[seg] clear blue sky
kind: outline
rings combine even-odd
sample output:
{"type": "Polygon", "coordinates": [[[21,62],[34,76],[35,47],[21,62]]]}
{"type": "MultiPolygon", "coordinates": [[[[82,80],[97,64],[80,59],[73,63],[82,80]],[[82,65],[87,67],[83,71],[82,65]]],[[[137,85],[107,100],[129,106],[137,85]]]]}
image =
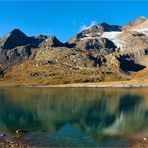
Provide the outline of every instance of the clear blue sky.
{"type": "Polygon", "coordinates": [[[0,38],[15,28],[19,28],[28,35],[35,35],[39,34],[56,35],[61,41],[65,42],[75,34],[79,32],[82,26],[89,26],[93,22],[101,23],[102,22],[107,22],[111,24],[117,24],[122,25],[128,22],[136,19],[137,17],[142,16],[148,17],[148,2],[146,1],[141,2],[127,1],[80,1],[75,2],[73,1],[31,1],[6,1],[4,2],[0,1],[0,38]]]}

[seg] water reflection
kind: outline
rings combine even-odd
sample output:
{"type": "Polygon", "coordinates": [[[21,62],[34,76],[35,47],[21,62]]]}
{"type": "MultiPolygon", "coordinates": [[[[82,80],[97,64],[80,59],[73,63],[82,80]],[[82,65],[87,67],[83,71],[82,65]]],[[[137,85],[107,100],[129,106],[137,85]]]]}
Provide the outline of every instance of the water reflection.
{"type": "Polygon", "coordinates": [[[107,136],[113,136],[111,135],[121,136],[130,134],[134,134],[136,132],[148,131],[148,97],[148,92],[146,88],[140,89],[108,89],[86,88],[8,88],[0,88],[0,129],[15,130],[19,128],[38,132],[45,131],[56,134],[56,137],[61,131],[65,131],[65,132],[63,137],[68,136],[67,128],[70,133],[77,137],[81,134],[81,137],[85,137],[83,134],[87,135],[86,139],[89,137],[96,142],[103,140],[107,136]]]}

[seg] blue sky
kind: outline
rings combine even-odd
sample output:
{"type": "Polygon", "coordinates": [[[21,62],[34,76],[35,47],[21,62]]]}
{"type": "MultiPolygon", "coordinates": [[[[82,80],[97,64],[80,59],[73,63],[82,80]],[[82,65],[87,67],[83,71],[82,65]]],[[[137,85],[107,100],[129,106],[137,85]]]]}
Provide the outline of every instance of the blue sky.
{"type": "Polygon", "coordinates": [[[29,36],[34,35],[43,34],[52,35],[56,35],[58,39],[64,42],[68,40],[82,29],[92,24],[96,23],[107,22],[111,24],[116,24],[123,25],[130,21],[134,20],[138,17],[143,16],[148,17],[148,13],[147,9],[148,7],[148,1],[119,1],[81,1],[4,1],[0,1],[0,38],[15,28],[19,28],[29,36]]]}

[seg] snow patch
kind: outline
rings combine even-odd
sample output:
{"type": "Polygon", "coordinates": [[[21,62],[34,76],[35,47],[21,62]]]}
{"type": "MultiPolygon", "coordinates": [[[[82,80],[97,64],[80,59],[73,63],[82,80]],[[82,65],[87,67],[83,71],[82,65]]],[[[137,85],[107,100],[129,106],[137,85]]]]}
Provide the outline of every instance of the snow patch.
{"type": "Polygon", "coordinates": [[[105,32],[101,35],[100,33],[95,33],[95,35],[90,33],[91,34],[85,34],[85,37],[80,38],[80,40],[87,40],[94,39],[103,38],[107,38],[108,39],[114,43],[116,47],[122,50],[124,49],[124,45],[125,45],[124,41],[122,41],[119,37],[119,35],[123,32],[121,31],[122,32],[117,31],[113,31],[111,32],[105,32]]]}
{"type": "Polygon", "coordinates": [[[98,39],[100,37],[95,37],[90,36],[86,37],[80,39],[82,40],[86,40],[93,39],[98,39]]]}
{"type": "Polygon", "coordinates": [[[133,31],[135,31],[139,33],[141,33],[147,36],[148,36],[148,28],[144,28],[142,29],[133,29],[133,31]]]}
{"type": "Polygon", "coordinates": [[[119,40],[119,36],[122,32],[113,31],[111,32],[104,32],[102,35],[103,38],[106,38],[112,41],[115,45],[115,47],[116,45],[118,49],[119,47],[122,51],[124,48],[124,44],[125,44],[120,38],[119,40]]]}
{"type": "Polygon", "coordinates": [[[85,34],[86,37],[80,38],[80,40],[98,39],[101,34],[100,33],[95,33],[95,35],[92,34],[90,33],[90,34],[85,34]],[[96,36],[95,36],[96,35],[96,36]]]}

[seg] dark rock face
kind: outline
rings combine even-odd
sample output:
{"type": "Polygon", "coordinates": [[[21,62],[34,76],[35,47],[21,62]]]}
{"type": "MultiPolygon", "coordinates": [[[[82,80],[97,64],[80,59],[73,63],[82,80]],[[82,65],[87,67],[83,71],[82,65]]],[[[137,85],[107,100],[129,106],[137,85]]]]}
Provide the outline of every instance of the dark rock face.
{"type": "Polygon", "coordinates": [[[0,41],[0,48],[3,49],[9,49],[9,50],[14,48],[18,46],[24,46],[30,44],[28,45],[32,44],[37,46],[36,47],[48,38],[47,36],[43,35],[36,36],[30,37],[27,36],[22,32],[18,29],[15,29],[7,35],[2,39],[0,41]]]}
{"type": "Polygon", "coordinates": [[[78,42],[76,46],[78,49],[85,51],[95,51],[99,53],[104,55],[107,54],[111,53],[115,51],[116,47],[114,44],[114,43],[109,40],[105,38],[99,38],[97,39],[83,40],[78,42]]]}
{"type": "Polygon", "coordinates": [[[120,68],[125,72],[137,72],[147,67],[136,63],[135,64],[135,60],[134,62],[128,55],[125,56],[121,56],[117,59],[120,61],[120,68]]]}
{"type": "Polygon", "coordinates": [[[0,64],[3,64],[4,67],[8,67],[13,65],[16,64],[20,63],[25,59],[31,56],[33,47],[34,48],[36,48],[43,42],[47,39],[47,36],[41,35],[33,37],[29,37],[27,36],[22,32],[18,29],[15,29],[3,38],[0,41],[0,64]]]}
{"type": "Polygon", "coordinates": [[[94,67],[100,66],[104,63],[107,62],[106,58],[102,56],[98,57],[95,57],[91,54],[88,55],[88,56],[90,60],[94,61],[94,67]]]}
{"type": "Polygon", "coordinates": [[[97,26],[103,29],[101,30],[104,32],[118,31],[121,31],[121,26],[115,25],[110,25],[106,23],[101,23],[101,24],[97,26]]]}
{"type": "Polygon", "coordinates": [[[47,41],[48,46],[53,47],[64,46],[63,43],[62,43],[54,36],[50,36],[47,41]]]}
{"type": "Polygon", "coordinates": [[[35,36],[31,37],[32,41],[35,45],[39,45],[44,42],[44,41],[48,39],[48,36],[44,35],[38,35],[40,36],[35,36]]]}
{"type": "Polygon", "coordinates": [[[32,39],[31,41],[30,38],[25,35],[24,33],[17,29],[15,29],[11,32],[0,41],[0,47],[4,49],[11,49],[17,46],[21,46],[32,43],[32,39]]]}
{"type": "Polygon", "coordinates": [[[4,77],[4,73],[3,70],[0,69],[0,78],[3,78],[4,77]]]}
{"type": "MultiPolygon", "coordinates": [[[[31,54],[31,48],[37,47],[32,45],[26,45],[28,46],[23,46],[21,49],[20,53],[22,56],[23,57],[29,57],[31,54]]],[[[18,48],[18,50],[19,50],[19,49],[18,48]]]]}
{"type": "Polygon", "coordinates": [[[20,46],[16,47],[10,50],[8,50],[4,51],[1,55],[0,53],[0,59],[1,57],[0,63],[2,63],[4,67],[7,67],[12,66],[12,65],[21,63],[22,61],[30,57],[32,53],[32,49],[36,47],[36,45],[34,45],[30,44],[32,45],[20,46]]]}
{"type": "Polygon", "coordinates": [[[5,56],[4,61],[2,61],[4,68],[8,67],[21,62],[22,60],[22,58],[20,54],[17,49],[18,48],[13,48],[15,49],[9,50],[6,52],[5,50],[4,54],[5,56]]]}
{"type": "Polygon", "coordinates": [[[148,56],[148,49],[146,49],[144,51],[146,56],[147,54],[148,56]]]}

